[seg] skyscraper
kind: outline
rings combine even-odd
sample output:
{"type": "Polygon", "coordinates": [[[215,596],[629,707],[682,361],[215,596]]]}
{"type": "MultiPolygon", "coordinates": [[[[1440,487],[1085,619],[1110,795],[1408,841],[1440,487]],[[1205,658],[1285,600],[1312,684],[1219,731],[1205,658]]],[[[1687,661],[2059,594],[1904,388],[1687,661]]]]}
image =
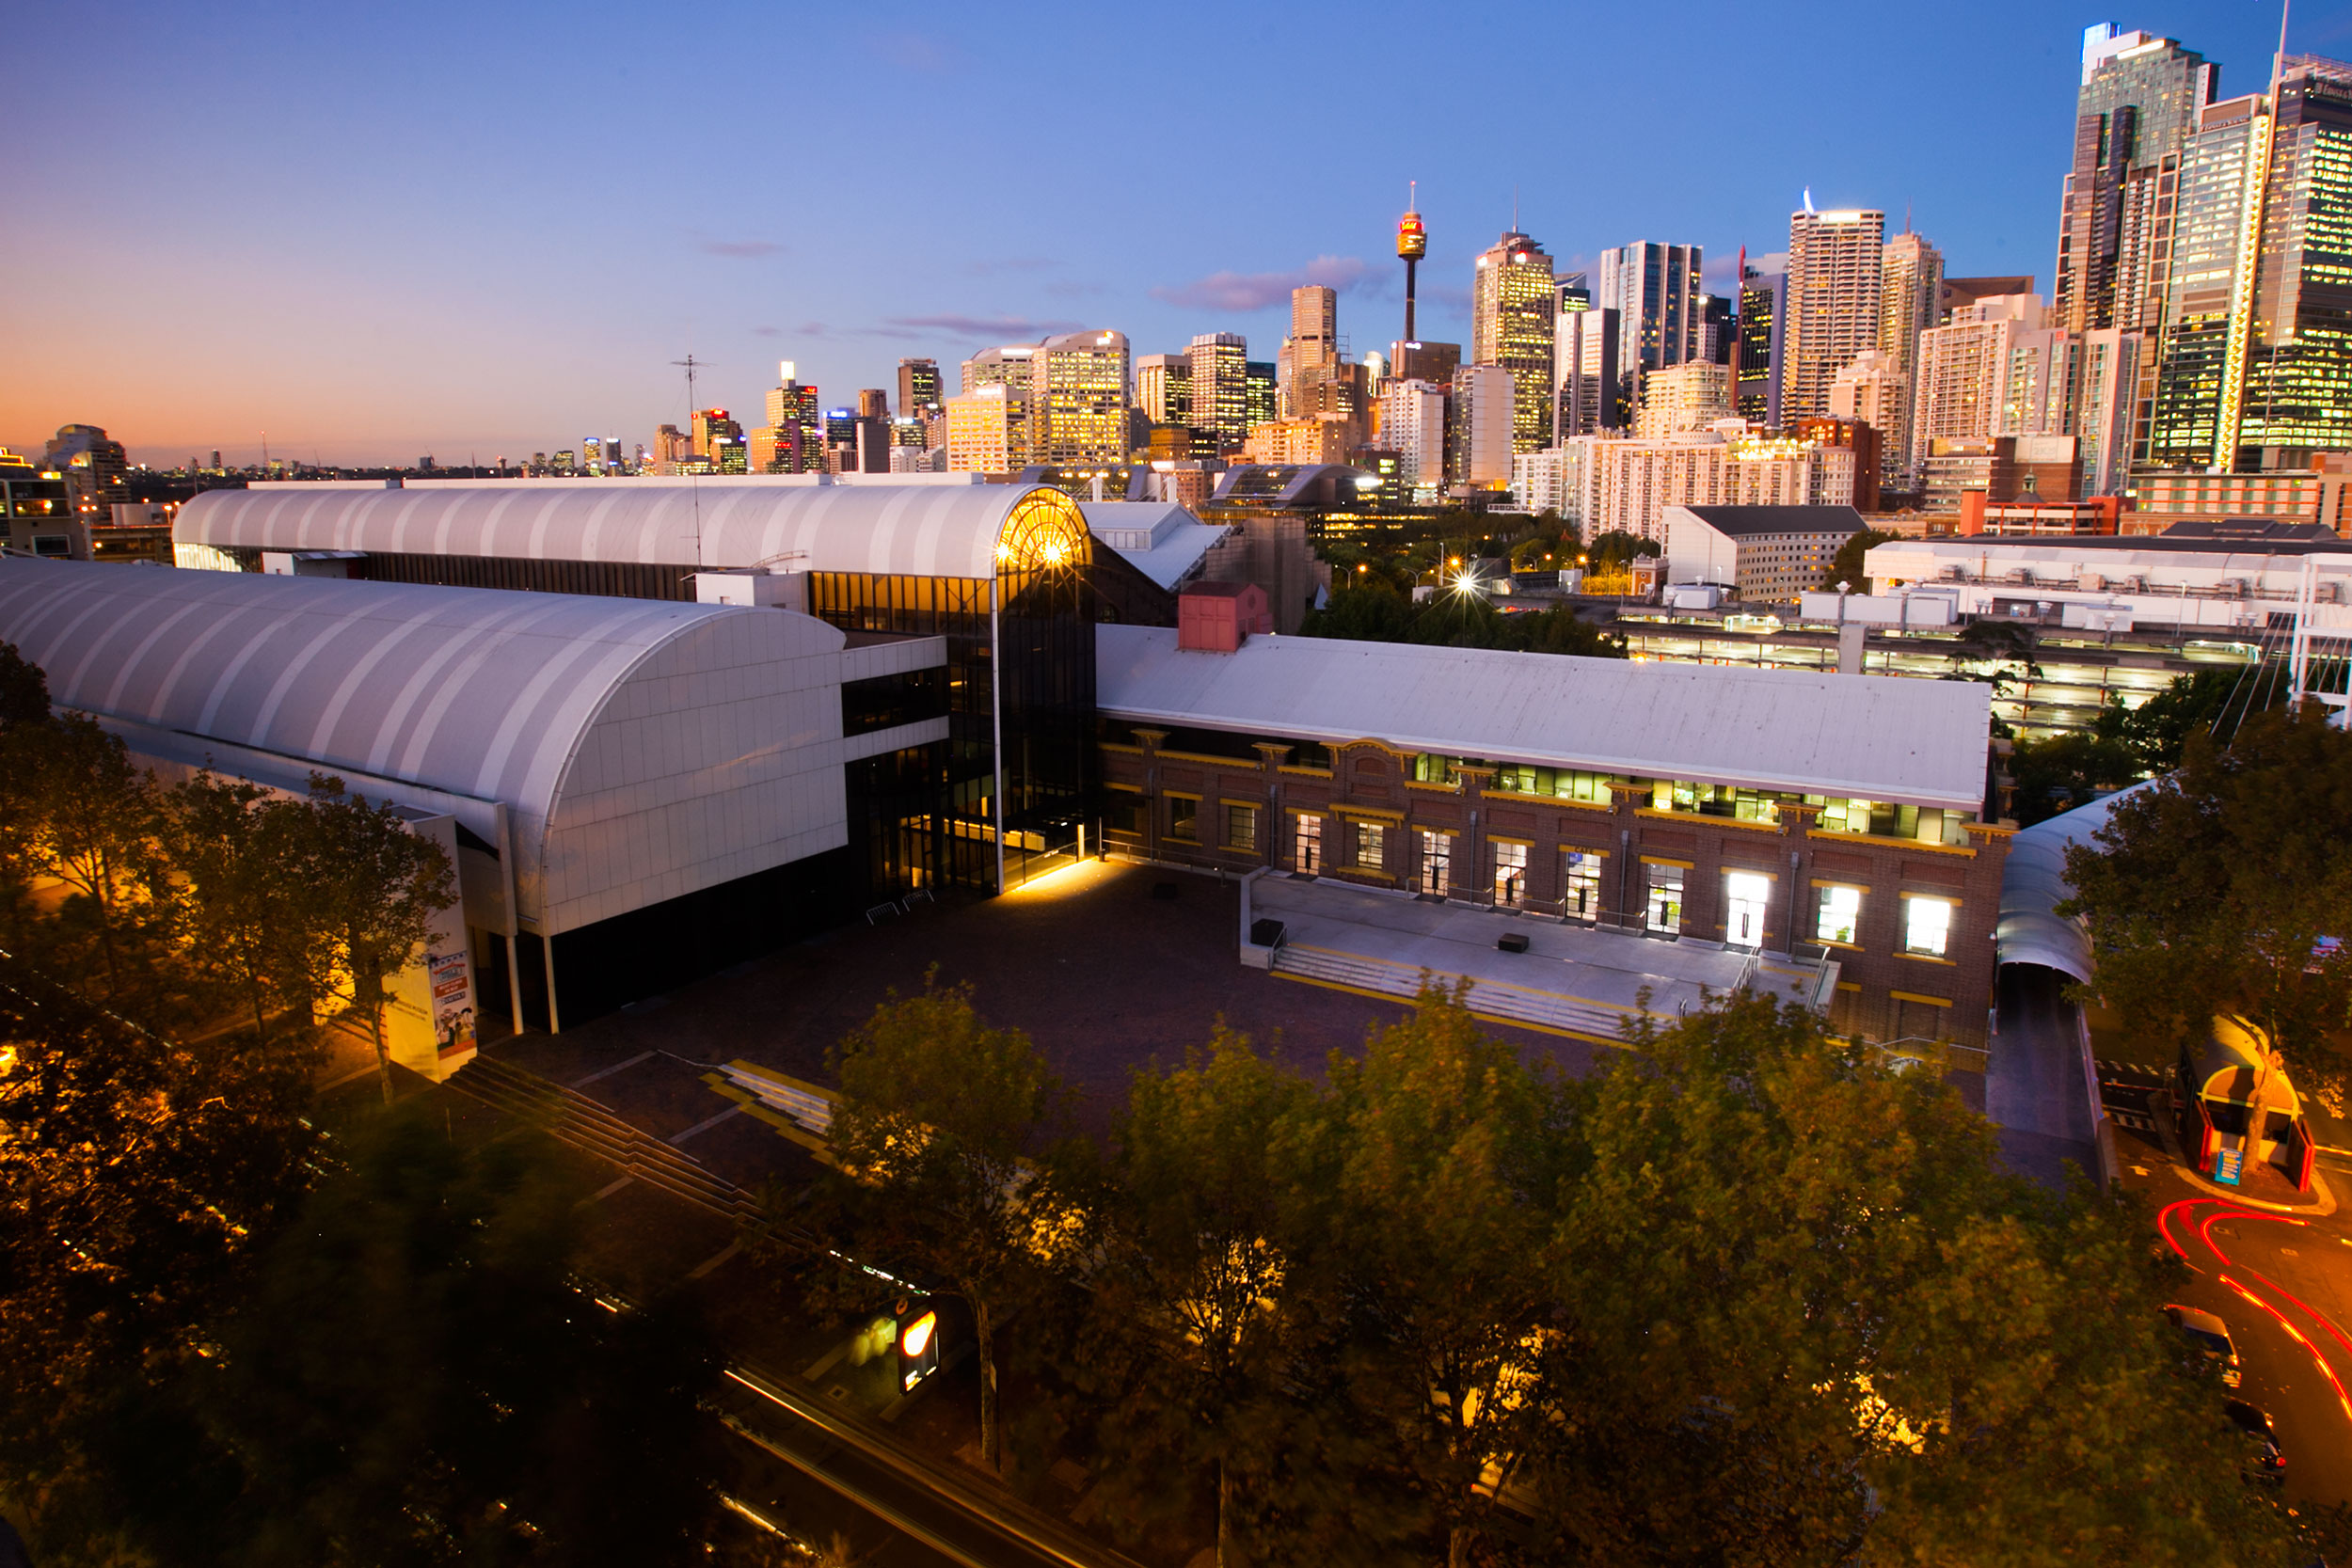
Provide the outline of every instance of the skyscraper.
{"type": "Polygon", "coordinates": [[[1502,366],[1468,365],[1456,371],[1448,403],[1446,473],[1450,482],[1488,488],[1507,485],[1511,473],[1517,400],[1511,372],[1502,366]]]}
{"type": "Polygon", "coordinates": [[[1889,355],[1873,349],[1834,375],[1828,396],[1828,413],[1833,419],[1857,421],[1869,427],[1877,437],[1878,474],[1874,481],[1889,483],[1908,467],[1908,450],[1896,451],[1898,439],[1907,441],[1911,404],[1909,378],[1889,355]]]}
{"type": "Polygon", "coordinates": [[[1938,325],[1944,261],[1940,252],[1920,235],[1907,231],[1886,242],[1882,251],[1880,323],[1877,350],[1902,386],[1902,393],[1886,412],[1892,425],[1862,416],[1879,435],[1883,481],[1898,487],[1905,482],[1909,462],[1909,390],[1915,370],[1918,335],[1938,325]]]}
{"type": "Polygon", "coordinates": [[[1698,356],[1700,318],[1696,306],[1703,261],[1701,246],[1639,242],[1601,252],[1595,305],[1617,311],[1620,334],[1617,356],[1618,385],[1608,428],[1622,428],[1630,422],[1641,373],[1698,356]]]}
{"type": "Polygon", "coordinates": [[[1554,337],[1555,376],[1554,441],[1598,434],[1614,415],[1619,323],[1615,309],[1594,306],[1584,274],[1572,274],[1559,283],[1554,337]]]}
{"type": "Polygon", "coordinates": [[[2081,335],[2083,345],[2074,432],[2080,444],[2082,493],[2087,496],[2114,496],[2122,494],[2128,479],[2135,428],[2137,394],[2144,342],[2143,335],[2112,328],[2092,328],[2081,335]]]}
{"type": "Polygon", "coordinates": [[[1512,372],[1516,399],[1512,421],[1512,451],[1535,451],[1551,444],[1554,333],[1558,304],[1551,258],[1530,237],[1514,230],[1476,258],[1473,274],[1471,361],[1478,365],[1498,365],[1512,372]]]}
{"type": "Polygon", "coordinates": [[[1135,357],[1136,403],[1149,422],[1155,425],[1189,425],[1191,410],[1190,387],[1191,361],[1187,355],[1147,355],[1135,357]]]}
{"type": "Polygon", "coordinates": [[[767,423],[760,434],[757,471],[787,473],[817,472],[824,470],[824,436],[818,387],[797,383],[795,362],[781,361],[779,384],[766,393],[767,423]]]}
{"type": "Polygon", "coordinates": [[[945,405],[938,364],[930,358],[901,358],[898,363],[898,415],[902,418],[920,418],[928,410],[935,410],[945,405]]]}
{"type": "Polygon", "coordinates": [[[1305,285],[1293,291],[1290,332],[1278,357],[1281,383],[1278,392],[1279,415],[1285,418],[1297,418],[1316,400],[1307,389],[1328,376],[1338,364],[1336,290],[1321,285],[1305,285]]]}
{"type": "Polygon", "coordinates": [[[1743,263],[1738,314],[1738,371],[1734,406],[1740,417],[1772,429],[1780,429],[1786,303],[1786,273],[1765,273],[1743,263]]]}
{"type": "Polygon", "coordinates": [[[1238,447],[1246,437],[1248,414],[1247,341],[1240,335],[1229,333],[1196,335],[1189,346],[1191,405],[1191,428],[1212,435],[1222,445],[1238,447]]]}
{"type": "Polygon", "coordinates": [[[1784,372],[1781,406],[1782,423],[1827,413],[1830,378],[1862,354],[1879,346],[1883,213],[1867,210],[1815,211],[1809,206],[1791,214],[1787,283],[1787,324],[1784,329],[1784,372]]]}
{"type": "Polygon", "coordinates": [[[1118,460],[1127,454],[1128,339],[1112,330],[1086,330],[1049,338],[1037,348],[1033,362],[1031,462],[1058,463],[1118,460]]]}
{"type": "Polygon", "coordinates": [[[1400,454],[1399,477],[1408,486],[1435,488],[1444,481],[1446,396],[1443,388],[1422,380],[1392,378],[1382,390],[1380,405],[1380,442],[1400,454]]]}
{"type": "Polygon", "coordinates": [[[2039,297],[2026,294],[1994,296],[1955,310],[1953,324],[1922,334],[1918,340],[1917,369],[1912,398],[1910,473],[1920,475],[1934,441],[1989,437],[2000,434],[2013,351],[2020,334],[2042,331],[2044,309],[2039,297]]]}
{"type": "Polygon", "coordinates": [[[889,392],[882,388],[863,388],[858,392],[857,410],[859,417],[885,420],[890,418],[889,392]]]}

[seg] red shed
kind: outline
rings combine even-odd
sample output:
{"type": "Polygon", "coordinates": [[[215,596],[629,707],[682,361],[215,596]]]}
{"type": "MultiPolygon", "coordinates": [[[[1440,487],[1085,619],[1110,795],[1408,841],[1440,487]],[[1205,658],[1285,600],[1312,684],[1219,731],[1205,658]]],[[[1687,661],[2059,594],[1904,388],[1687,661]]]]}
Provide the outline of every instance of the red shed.
{"type": "Polygon", "coordinates": [[[1179,649],[1233,654],[1250,633],[1272,633],[1272,623],[1265,593],[1255,584],[1236,582],[1207,582],[1191,585],[1182,591],[1179,605],[1179,649]]]}

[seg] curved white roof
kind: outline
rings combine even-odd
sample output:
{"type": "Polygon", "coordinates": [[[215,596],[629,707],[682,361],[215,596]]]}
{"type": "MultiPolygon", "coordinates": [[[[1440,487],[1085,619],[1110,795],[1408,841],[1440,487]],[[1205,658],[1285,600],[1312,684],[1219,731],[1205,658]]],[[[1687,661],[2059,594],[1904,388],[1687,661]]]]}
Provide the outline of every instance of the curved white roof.
{"type": "Polygon", "coordinates": [[[1975,811],[1982,804],[1990,720],[1990,689],[1979,684],[1613,659],[1295,637],[1252,636],[1233,655],[1180,651],[1174,629],[1104,625],[1097,626],[1098,708],[1126,717],[1336,742],[1374,737],[1408,751],[1975,811]]]}
{"type": "Polygon", "coordinates": [[[2055,914],[2055,906],[2073,895],[2065,877],[2065,852],[2072,844],[2088,842],[2106,824],[2118,801],[2158,782],[2151,780],[2047,819],[2013,835],[2005,864],[1995,941],[1998,964],[2031,963],[2057,970],[2086,985],[2093,979],[2093,954],[2088,932],[2080,923],[2055,914]]]}
{"type": "Polygon", "coordinates": [[[718,569],[770,565],[800,570],[990,578],[1009,517],[1025,499],[1041,493],[1069,507],[1069,520],[1084,529],[1074,503],[1046,487],[1011,485],[713,483],[612,482],[576,484],[528,482],[388,489],[363,486],[206,491],[181,508],[172,530],[175,543],[290,551],[336,550],[447,556],[678,564],[718,569]]]}
{"type": "Polygon", "coordinates": [[[799,613],[645,600],[0,559],[0,637],[45,671],[56,705],[274,753],[321,767],[507,804],[514,826],[520,911],[556,931],[720,880],[798,857],[779,850],[797,830],[767,825],[745,798],[807,763],[838,762],[839,706],[800,674],[754,669],[816,654],[837,662],[844,634],[799,613]],[[698,812],[723,797],[732,840],[645,847],[622,841],[672,807],[698,812]]]}

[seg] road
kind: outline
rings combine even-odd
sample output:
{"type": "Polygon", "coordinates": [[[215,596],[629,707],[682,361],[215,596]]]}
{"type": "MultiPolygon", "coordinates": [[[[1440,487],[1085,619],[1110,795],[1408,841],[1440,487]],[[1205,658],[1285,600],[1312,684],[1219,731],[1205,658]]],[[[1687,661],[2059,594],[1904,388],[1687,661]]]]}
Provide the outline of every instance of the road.
{"type": "MultiPolygon", "coordinates": [[[[2352,1499],[2352,1215],[2275,1212],[2219,1196],[2188,1181],[2158,1129],[2160,1073],[2130,1063],[2101,1063],[2102,1101],[2116,1122],[2122,1181],[2151,1198],[2163,1240],[2195,1272],[2181,1293],[2181,1304],[2213,1312],[2228,1325],[2244,1367],[2240,1396],[2269,1413],[2288,1461],[2285,1493],[2291,1498],[2328,1502],[2352,1499]]],[[[2338,1197],[2352,1197],[2352,1171],[2322,1169],[2338,1197]]]]}

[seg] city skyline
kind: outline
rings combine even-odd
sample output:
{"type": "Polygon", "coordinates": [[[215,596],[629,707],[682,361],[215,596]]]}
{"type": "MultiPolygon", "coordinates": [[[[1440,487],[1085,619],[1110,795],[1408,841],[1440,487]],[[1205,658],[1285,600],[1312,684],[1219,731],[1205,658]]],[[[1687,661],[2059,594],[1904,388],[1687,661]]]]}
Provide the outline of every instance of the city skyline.
{"type": "MultiPolygon", "coordinates": [[[[1805,188],[1821,207],[1869,207],[1931,237],[1954,275],[2027,273],[2048,298],[2081,26],[2100,19],[2178,38],[2221,66],[2224,95],[2263,86],[2277,21],[2243,8],[2179,5],[2058,17],[2006,7],[1972,25],[1978,38],[2013,40],[1997,79],[1914,66],[1950,49],[1948,27],[1825,8],[1756,43],[1741,68],[1774,78],[1772,159],[1745,159],[1757,106],[1655,117],[1638,83],[1579,96],[1584,124],[1621,124],[1550,154],[1506,154],[1451,116],[1424,116],[1420,146],[1329,159],[1316,190],[1242,186],[1248,146],[1331,134],[1329,105],[1229,85],[1232,122],[1206,123],[1196,158],[1159,175],[1143,116],[1038,150],[1010,177],[961,178],[961,87],[1016,65],[998,40],[945,13],[879,32],[826,18],[784,30],[750,12],[709,11],[697,28],[745,44],[681,62],[632,45],[634,19],[576,11],[558,28],[424,11],[403,21],[403,47],[348,19],[224,22],[122,8],[121,91],[101,119],[69,114],[66,81],[36,81],[11,107],[16,222],[0,247],[16,287],[0,321],[25,368],[0,388],[0,442],[26,451],[71,419],[105,424],[139,461],[165,467],[218,448],[232,465],[261,456],[351,463],[514,459],[601,433],[635,445],[690,412],[671,361],[691,351],[707,365],[696,402],[752,413],[786,357],[832,406],[889,380],[900,356],[934,356],[946,370],[983,346],[1085,327],[1125,332],[1137,355],[1179,352],[1197,334],[1245,333],[1251,359],[1272,359],[1297,282],[1340,289],[1339,331],[1359,356],[1402,325],[1402,270],[1387,249],[1411,178],[1432,238],[1421,286],[1424,338],[1468,341],[1471,261],[1517,219],[1564,274],[1593,268],[1601,249],[1643,239],[1703,246],[1709,291],[1724,293],[1736,252],[1776,253],[1805,188]],[[806,176],[779,181],[756,136],[781,122],[806,176]],[[784,59],[817,61],[783,103],[770,68],[784,59]],[[857,137],[824,127],[883,123],[866,112],[891,103],[926,106],[857,137]],[[1893,75],[1909,112],[1892,126],[1869,106],[1893,75]],[[464,54],[416,54],[417,39],[466,38],[464,54]],[[1134,198],[1071,202],[1088,185],[1134,198]],[[97,225],[100,207],[150,219],[97,225]]],[[[1204,32],[1264,57],[1318,38],[1340,81],[1379,55],[1408,17],[1380,8],[1285,18],[1202,12],[1204,32]]],[[[1148,58],[1141,24],[1115,19],[1087,34],[1041,27],[1017,67],[1057,80],[1066,67],[1148,58]]],[[[2289,48],[2352,55],[2352,8],[2302,8],[2289,48]]],[[[1421,103],[1476,74],[1439,54],[1418,64],[1421,103]]],[[[1597,15],[1569,19],[1601,55],[1634,24],[1597,15]]]]}

